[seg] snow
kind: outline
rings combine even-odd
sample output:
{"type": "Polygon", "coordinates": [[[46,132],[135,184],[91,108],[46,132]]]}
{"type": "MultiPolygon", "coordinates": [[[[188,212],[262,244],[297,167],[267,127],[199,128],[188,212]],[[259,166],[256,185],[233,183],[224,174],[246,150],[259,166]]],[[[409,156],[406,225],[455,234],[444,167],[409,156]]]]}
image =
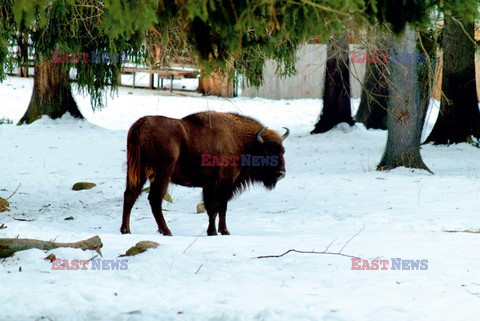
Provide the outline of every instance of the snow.
{"type": "MultiPolygon", "coordinates": [[[[80,121],[67,116],[59,120],[44,118],[28,126],[0,125],[0,196],[7,198],[21,184],[17,192],[10,198],[11,212],[0,213],[0,222],[9,227],[0,230],[0,237],[14,237],[71,242],[99,235],[103,242],[102,259],[115,260],[138,241],[147,240],[158,242],[159,247],[128,259],[128,270],[52,270],[52,264],[42,259],[51,253],[64,260],[89,260],[97,252],[66,248],[49,251],[33,250],[18,252],[12,257],[0,260],[0,320],[11,320],[359,320],[477,320],[480,300],[480,262],[478,258],[479,234],[444,232],[451,229],[478,229],[480,225],[479,205],[480,185],[480,150],[467,144],[448,146],[422,145],[422,158],[435,175],[423,171],[401,168],[388,172],[375,171],[386,141],[386,131],[364,129],[360,124],[351,130],[341,126],[323,135],[309,135],[321,107],[321,101],[316,99],[280,100],[241,98],[229,99],[188,95],[179,96],[142,89],[121,88],[117,97],[108,99],[108,106],[100,111],[92,112],[88,97],[77,94],[76,100],[88,121],[80,121]],[[119,233],[125,179],[126,133],[130,125],[141,116],[152,114],[180,117],[201,110],[233,111],[255,117],[270,128],[283,132],[282,126],[290,127],[291,135],[285,142],[287,175],[272,192],[257,185],[229,203],[227,220],[231,236],[206,237],[207,214],[195,214],[196,205],[201,199],[201,190],[170,185],[173,204],[165,204],[165,217],[174,237],[159,235],[145,193],[140,196],[132,211],[131,236],[119,233]],[[263,255],[279,255],[290,249],[324,251],[339,252],[348,241],[341,253],[368,259],[428,259],[428,270],[352,270],[351,258],[337,255],[290,253],[280,258],[255,259],[263,255]],[[75,192],[70,187],[79,180],[97,183],[94,189],[75,192]]],[[[18,121],[27,107],[32,89],[32,79],[8,78],[0,87],[0,116],[18,121]]]]}

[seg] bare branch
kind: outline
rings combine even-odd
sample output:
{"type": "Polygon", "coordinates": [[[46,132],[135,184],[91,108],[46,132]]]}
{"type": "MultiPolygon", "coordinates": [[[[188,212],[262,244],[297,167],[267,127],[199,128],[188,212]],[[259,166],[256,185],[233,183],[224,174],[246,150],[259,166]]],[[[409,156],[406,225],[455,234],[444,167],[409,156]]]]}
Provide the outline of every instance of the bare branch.
{"type": "Polygon", "coordinates": [[[305,251],[301,250],[291,249],[279,255],[269,255],[254,257],[255,259],[274,258],[279,258],[293,252],[295,253],[306,254],[314,254],[335,255],[342,256],[352,258],[359,258],[361,257],[341,253],[348,244],[365,229],[365,224],[362,228],[347,241],[340,250],[339,252],[329,252],[328,250],[333,243],[336,239],[331,242],[326,248],[324,251],[305,251]]]}
{"type": "Polygon", "coordinates": [[[278,258],[282,257],[291,252],[303,254],[318,254],[331,255],[335,255],[347,257],[352,258],[361,258],[359,257],[336,252],[328,252],[324,251],[320,252],[316,251],[304,251],[293,249],[291,249],[279,255],[270,255],[254,257],[254,258],[258,259],[271,258],[278,258]]]}
{"type": "Polygon", "coordinates": [[[347,241],[338,253],[341,253],[346,246],[357,236],[365,229],[365,224],[360,230],[347,241]]]}
{"type": "Polygon", "coordinates": [[[480,229],[475,230],[473,229],[467,229],[463,230],[444,230],[444,232],[451,233],[480,233],[480,229]]]}
{"type": "Polygon", "coordinates": [[[184,255],[186,251],[198,240],[201,235],[205,233],[205,230],[203,230],[191,243],[187,246],[183,252],[184,255]]]}
{"type": "Polygon", "coordinates": [[[337,239],[333,239],[335,240],[331,240],[333,241],[326,247],[324,251],[328,251],[330,247],[337,239]]]}
{"type": "Polygon", "coordinates": [[[465,28],[462,22],[457,19],[456,17],[452,16],[450,16],[451,19],[459,25],[464,33],[473,44],[475,46],[476,46],[476,42],[472,36],[472,35],[469,34],[465,28]]]}

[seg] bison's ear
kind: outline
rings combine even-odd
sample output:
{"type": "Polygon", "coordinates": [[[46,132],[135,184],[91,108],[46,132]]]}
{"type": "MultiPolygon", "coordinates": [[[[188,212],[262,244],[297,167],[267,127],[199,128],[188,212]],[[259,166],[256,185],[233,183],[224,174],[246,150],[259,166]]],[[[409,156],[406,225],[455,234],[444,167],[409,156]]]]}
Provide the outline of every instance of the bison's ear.
{"type": "Polygon", "coordinates": [[[264,141],[262,137],[261,138],[261,134],[268,128],[266,127],[264,127],[260,129],[256,134],[256,138],[262,145],[264,142],[264,141]]]}
{"type": "Polygon", "coordinates": [[[286,139],[289,135],[290,134],[290,130],[286,127],[282,127],[287,131],[282,135],[282,138],[281,136],[282,141],[286,139]]]}

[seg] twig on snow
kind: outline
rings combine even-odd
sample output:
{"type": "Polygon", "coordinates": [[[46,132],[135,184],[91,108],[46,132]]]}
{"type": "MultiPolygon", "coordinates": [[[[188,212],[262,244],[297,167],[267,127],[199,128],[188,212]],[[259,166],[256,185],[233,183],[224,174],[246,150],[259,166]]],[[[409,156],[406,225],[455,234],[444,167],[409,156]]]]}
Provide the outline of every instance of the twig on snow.
{"type": "Polygon", "coordinates": [[[352,258],[358,258],[360,257],[356,256],[335,252],[328,252],[324,251],[320,252],[316,251],[304,251],[293,249],[291,249],[279,255],[270,255],[254,257],[254,258],[258,259],[271,258],[279,258],[284,256],[287,254],[292,252],[304,254],[318,254],[333,255],[337,255],[352,258]]]}
{"type": "Polygon", "coordinates": [[[332,240],[332,242],[326,247],[324,251],[325,251],[325,252],[329,250],[330,246],[338,239],[334,238],[336,239],[332,240]]]}
{"type": "Polygon", "coordinates": [[[365,224],[360,230],[347,241],[338,253],[341,253],[346,246],[357,236],[365,229],[365,224]]]}
{"type": "Polygon", "coordinates": [[[14,220],[18,221],[22,221],[29,222],[34,221],[34,219],[30,219],[18,218],[14,218],[14,220]]]}
{"type": "Polygon", "coordinates": [[[467,229],[463,230],[444,230],[444,232],[453,233],[480,233],[480,229],[475,230],[473,229],[467,229]]]}
{"type": "Polygon", "coordinates": [[[90,261],[88,262],[92,261],[100,255],[97,254],[95,255],[87,261],[90,261]]]}
{"type": "Polygon", "coordinates": [[[5,199],[8,200],[17,192],[21,185],[21,183],[19,183],[19,184],[15,190],[10,196],[5,199]]]}
{"type": "Polygon", "coordinates": [[[361,229],[348,240],[338,252],[329,252],[328,250],[333,243],[336,239],[331,242],[326,248],[324,251],[313,251],[315,250],[309,251],[291,249],[279,255],[266,255],[262,256],[254,257],[255,259],[274,258],[279,258],[293,252],[295,253],[306,254],[314,254],[335,255],[342,256],[352,258],[360,258],[359,256],[355,256],[342,253],[342,252],[347,245],[357,236],[365,229],[365,224],[361,229]]]}
{"type": "Polygon", "coordinates": [[[183,252],[184,255],[185,253],[199,238],[205,231],[205,230],[201,232],[187,247],[183,252]]]}

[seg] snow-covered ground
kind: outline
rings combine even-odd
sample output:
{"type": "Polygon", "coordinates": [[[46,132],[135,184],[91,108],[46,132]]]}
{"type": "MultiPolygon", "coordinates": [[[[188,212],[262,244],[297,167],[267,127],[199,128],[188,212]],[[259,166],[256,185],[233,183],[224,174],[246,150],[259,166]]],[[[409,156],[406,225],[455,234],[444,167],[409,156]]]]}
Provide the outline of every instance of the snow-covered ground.
{"type": "MultiPolygon", "coordinates": [[[[159,247],[128,259],[128,270],[52,270],[52,264],[42,259],[51,253],[64,260],[89,260],[96,252],[64,248],[49,251],[31,250],[16,253],[12,258],[0,259],[0,320],[346,320],[478,320],[480,301],[480,234],[444,232],[450,229],[480,229],[480,150],[464,143],[448,147],[422,146],[422,157],[434,174],[402,168],[389,172],[376,172],[375,167],[381,158],[386,139],[386,131],[366,130],[360,125],[351,130],[341,126],[323,135],[309,135],[320,110],[321,101],[312,99],[274,101],[262,99],[196,97],[165,95],[149,90],[121,88],[118,97],[108,100],[108,108],[92,113],[88,98],[77,95],[76,99],[88,121],[80,121],[65,117],[59,120],[42,119],[29,126],[0,125],[0,196],[7,198],[21,184],[17,192],[10,198],[11,212],[0,213],[0,222],[9,227],[0,230],[0,237],[34,238],[64,242],[77,241],[99,234],[103,243],[103,260],[114,260],[137,242],[143,240],[159,242],[159,247]],[[291,136],[285,141],[287,176],[269,193],[260,186],[250,189],[229,203],[227,218],[231,236],[206,237],[207,214],[196,214],[196,205],[201,199],[201,190],[175,186],[168,188],[175,201],[165,205],[167,222],[174,237],[159,236],[145,193],[139,198],[132,213],[132,235],[121,235],[119,231],[125,179],[126,132],[135,119],[154,113],[178,118],[200,110],[233,111],[252,116],[274,129],[291,128],[291,136]],[[281,254],[290,249],[338,252],[348,242],[341,253],[368,259],[428,260],[428,270],[391,270],[391,260],[388,270],[352,270],[352,260],[346,256],[290,253],[280,258],[255,259],[256,256],[281,254]],[[97,183],[94,189],[75,192],[70,187],[79,180],[97,183]]],[[[0,85],[0,116],[17,121],[25,111],[31,95],[32,79],[9,78],[0,85]]]]}

